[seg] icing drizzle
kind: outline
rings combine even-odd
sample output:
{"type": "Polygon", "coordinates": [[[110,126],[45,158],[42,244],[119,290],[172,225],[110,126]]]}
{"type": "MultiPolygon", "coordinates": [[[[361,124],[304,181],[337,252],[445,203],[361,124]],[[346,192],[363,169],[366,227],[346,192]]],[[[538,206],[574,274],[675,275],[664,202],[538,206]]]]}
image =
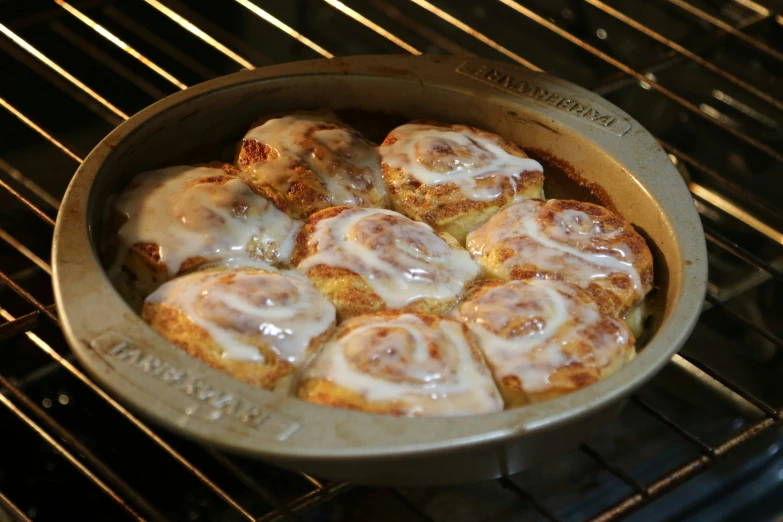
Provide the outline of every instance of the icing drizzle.
{"type": "Polygon", "coordinates": [[[139,174],[116,200],[114,208],[128,219],[117,232],[121,242],[129,247],[139,243],[151,243],[159,246],[160,260],[172,275],[177,273],[186,259],[199,256],[210,260],[256,259],[272,263],[285,263],[290,256],[295,236],[301,226],[275,207],[266,199],[253,193],[243,181],[219,169],[206,167],[177,166],[139,174]]]}
{"type": "Polygon", "coordinates": [[[525,391],[541,391],[551,386],[549,379],[557,370],[575,362],[599,368],[607,367],[612,360],[623,355],[633,340],[626,327],[618,320],[601,314],[589,298],[577,296],[575,288],[559,281],[534,279],[523,281],[510,281],[464,303],[456,310],[456,316],[468,325],[476,335],[488,361],[495,369],[498,378],[511,375],[518,376],[525,391]],[[590,347],[588,354],[578,348],[579,344],[590,347]]]}
{"type": "Polygon", "coordinates": [[[477,276],[479,268],[466,251],[454,249],[426,224],[413,221],[395,212],[387,210],[352,207],[343,210],[336,216],[318,221],[308,240],[308,248],[316,251],[301,261],[296,268],[306,274],[313,266],[322,265],[347,269],[361,276],[384,301],[390,308],[401,308],[421,298],[452,299],[460,294],[465,284],[477,276]]]}
{"type": "Polygon", "coordinates": [[[265,344],[281,358],[293,364],[301,364],[305,359],[307,349],[313,339],[323,334],[334,322],[336,313],[333,305],[308,282],[279,274],[256,271],[205,271],[191,273],[166,283],[148,297],[145,302],[160,303],[174,307],[183,313],[196,325],[204,329],[223,350],[222,357],[226,359],[264,362],[265,358],[255,345],[265,344]]]}
{"type": "MultiPolygon", "coordinates": [[[[393,144],[379,147],[383,165],[393,169],[400,169],[426,186],[437,186],[449,183],[456,184],[467,198],[478,201],[493,201],[502,195],[502,180],[507,179],[516,190],[523,173],[532,171],[543,172],[543,167],[536,161],[529,158],[521,158],[508,153],[499,146],[500,138],[477,132],[466,126],[457,126],[458,130],[448,130],[438,126],[412,123],[400,126],[389,135],[397,140],[393,144]],[[477,180],[490,180],[493,182],[479,186],[477,180]]],[[[394,180],[396,185],[405,182],[403,178],[394,180]]]]}
{"type": "Polygon", "coordinates": [[[403,314],[394,316],[362,316],[350,319],[341,326],[342,330],[322,350],[304,371],[301,379],[322,378],[364,396],[369,401],[401,401],[409,415],[424,414],[451,415],[500,411],[503,404],[490,373],[483,363],[474,357],[460,322],[439,318],[435,326],[430,326],[416,315],[403,314]]]}
{"type": "Polygon", "coordinates": [[[543,220],[554,201],[527,200],[504,209],[478,228],[468,234],[466,247],[475,256],[482,256],[496,249],[508,250],[511,254],[503,260],[500,276],[507,277],[512,269],[518,266],[531,265],[542,272],[560,274],[569,282],[585,287],[596,280],[608,278],[611,274],[620,273],[627,276],[638,299],[642,300],[644,293],[639,274],[634,266],[634,256],[627,244],[616,239],[624,230],[618,229],[606,231],[601,221],[595,220],[585,212],[575,209],[555,210],[553,220],[543,220]]]}
{"type": "Polygon", "coordinates": [[[287,193],[291,185],[299,175],[295,167],[303,164],[316,174],[326,190],[326,196],[332,206],[341,205],[374,206],[372,199],[367,197],[369,192],[376,194],[376,199],[385,200],[386,194],[381,174],[379,157],[375,147],[354,130],[340,123],[338,119],[319,115],[298,114],[269,120],[245,134],[244,140],[254,140],[275,150],[278,157],[248,166],[255,178],[268,184],[283,194],[287,193]]]}

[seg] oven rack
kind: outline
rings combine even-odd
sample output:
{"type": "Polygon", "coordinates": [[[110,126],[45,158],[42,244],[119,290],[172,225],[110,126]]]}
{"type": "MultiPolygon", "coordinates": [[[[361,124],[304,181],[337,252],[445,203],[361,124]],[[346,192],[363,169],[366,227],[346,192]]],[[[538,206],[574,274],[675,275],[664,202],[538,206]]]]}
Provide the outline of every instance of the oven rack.
{"type": "MultiPolygon", "coordinates": [[[[193,462],[170,441],[176,437],[150,427],[97,386],[68,355],[64,340],[49,326],[60,324],[48,294],[27,287],[28,282],[52,271],[48,262],[31,247],[23,229],[51,231],[59,202],[36,178],[15,168],[0,157],[0,187],[20,210],[24,226],[0,228],[0,238],[25,261],[0,265],[1,284],[15,294],[13,307],[1,304],[0,340],[5,345],[16,341],[42,353],[88,389],[214,495],[241,521],[296,520],[309,509],[351,490],[351,484],[325,482],[300,473],[307,490],[289,499],[244,469],[236,459],[204,446],[197,450],[213,462],[208,469],[193,462]],[[258,502],[243,502],[210,475],[216,468],[243,486],[258,502]]],[[[774,164],[783,163],[783,153],[769,141],[746,131],[723,112],[699,103],[658,79],[672,63],[688,62],[714,74],[744,96],[782,112],[783,102],[771,91],[705,57],[712,48],[730,42],[766,62],[783,66],[783,48],[777,48],[764,37],[770,32],[783,31],[783,17],[762,4],[747,0],[736,0],[723,10],[698,7],[697,1],[667,0],[658,3],[704,28],[705,37],[686,45],[665,36],[640,19],[599,0],[570,2],[584,5],[656,42],[662,52],[633,67],[593,40],[569,31],[564,23],[531,2],[494,0],[493,11],[534,24],[587,53],[610,71],[594,89],[606,96],[626,87],[656,92],[670,104],[754,156],[774,164]]],[[[188,86],[154,58],[126,42],[140,37],[170,59],[177,59],[205,79],[215,74],[199,66],[198,58],[149,30],[123,11],[126,2],[56,2],[42,14],[0,21],[2,60],[10,58],[104,120],[109,129],[128,118],[129,109],[122,110],[123,99],[90,87],[90,81],[62,66],[23,35],[32,22],[44,23],[84,52],[83,60],[93,60],[97,75],[104,66],[129,79],[154,100],[170,92],[160,87],[161,82],[179,90],[188,86]],[[95,41],[117,49],[142,66],[154,81],[108,55],[95,41]],[[73,30],[75,21],[96,34],[89,40],[73,30]],[[117,22],[113,31],[96,21],[97,16],[117,22]]],[[[697,206],[704,217],[709,249],[744,265],[753,276],[736,288],[711,281],[705,307],[724,321],[737,323],[777,349],[783,346],[782,337],[732,303],[737,296],[763,284],[783,282],[780,257],[768,256],[769,248],[783,245],[783,207],[770,204],[730,176],[687,153],[668,136],[658,136],[663,147],[687,178],[697,206]],[[712,223],[725,219],[742,225],[755,239],[750,247],[712,223]]],[[[670,364],[725,397],[755,420],[719,442],[708,442],[638,393],[631,402],[691,445],[699,454],[653,480],[641,482],[589,444],[579,448],[584,455],[627,486],[632,493],[587,519],[594,521],[618,520],[664,495],[752,439],[781,425],[783,416],[780,406],[694,355],[675,355],[670,364]]],[[[523,53],[468,22],[457,2],[395,1],[374,0],[346,2],[322,0],[337,15],[372,33],[380,52],[396,51],[418,54],[427,49],[420,41],[448,53],[499,55],[539,72],[550,67],[546,59],[528,60],[523,53]],[[484,47],[468,47],[453,35],[461,33],[484,47]],[[393,28],[416,37],[416,47],[393,28]],[[421,16],[427,16],[433,23],[421,23],[421,16]]],[[[8,378],[0,363],[0,405],[61,456],[128,517],[137,520],[164,520],[168,517],[78,437],[25,392],[19,380],[8,378]]],[[[167,19],[232,63],[236,71],[275,62],[194,10],[176,1],[144,0],[151,14],[167,19]]],[[[70,144],[58,134],[55,118],[44,122],[1,91],[0,105],[19,127],[34,132],[48,144],[50,154],[75,170],[89,148],[70,144]]],[[[274,2],[233,1],[303,50],[304,56],[337,56],[308,37],[307,24],[295,27],[274,15],[274,2]]],[[[550,521],[564,519],[510,477],[498,479],[501,486],[550,521]]],[[[0,491],[0,507],[19,520],[30,521],[33,516],[0,491]]],[[[414,518],[433,519],[401,493],[393,494],[414,518]]],[[[735,108],[756,111],[750,105],[735,99],[735,108]]],[[[598,29],[598,41],[607,38],[605,29],[598,29]]],[[[22,81],[17,76],[2,81],[22,81]]]]}

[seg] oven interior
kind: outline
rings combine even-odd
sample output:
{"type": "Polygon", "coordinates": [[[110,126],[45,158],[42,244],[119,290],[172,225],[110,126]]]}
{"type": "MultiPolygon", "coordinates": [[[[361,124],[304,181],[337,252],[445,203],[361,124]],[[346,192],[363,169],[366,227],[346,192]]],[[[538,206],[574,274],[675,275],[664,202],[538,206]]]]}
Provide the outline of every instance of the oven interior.
{"type": "Polygon", "coordinates": [[[776,0],[660,0],[630,3],[617,0],[489,0],[481,2],[406,0],[228,0],[220,2],[72,0],[1,0],[0,5],[0,316],[0,486],[0,520],[294,520],[317,521],[402,520],[470,521],[585,520],[774,520],[783,512],[781,434],[783,392],[778,384],[783,366],[783,205],[783,103],[775,95],[783,90],[783,2],[776,0]],[[710,259],[709,291],[699,324],[683,351],[649,384],[633,396],[620,417],[578,449],[516,475],[489,482],[446,488],[374,488],[324,481],[215,451],[144,423],[94,384],[70,355],[54,314],[49,261],[53,224],[65,188],[82,158],[117,124],[154,101],[197,82],[243,69],[318,57],[409,52],[477,55],[542,69],[599,93],[632,115],[656,136],[688,183],[705,227],[710,259]]]}

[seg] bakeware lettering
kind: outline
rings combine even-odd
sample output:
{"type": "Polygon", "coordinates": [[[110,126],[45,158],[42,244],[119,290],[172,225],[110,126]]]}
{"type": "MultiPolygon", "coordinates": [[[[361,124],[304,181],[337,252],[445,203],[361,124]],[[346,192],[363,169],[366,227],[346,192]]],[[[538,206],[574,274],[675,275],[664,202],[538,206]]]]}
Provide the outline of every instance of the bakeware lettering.
{"type": "Polygon", "coordinates": [[[548,105],[612,133],[621,136],[630,129],[630,123],[617,117],[607,110],[588,103],[577,100],[556,91],[553,87],[534,82],[529,79],[516,78],[512,74],[492,66],[464,63],[457,68],[456,72],[483,82],[510,93],[526,97],[538,102],[548,105]]]}
{"type": "Polygon", "coordinates": [[[262,408],[233,393],[222,390],[193,375],[186,369],[178,367],[156,355],[132,346],[129,341],[115,334],[103,334],[89,343],[100,355],[107,355],[149,375],[158,379],[175,389],[216,409],[207,418],[216,420],[225,415],[240,421],[279,441],[287,440],[300,429],[300,424],[277,413],[266,411],[262,408]]]}

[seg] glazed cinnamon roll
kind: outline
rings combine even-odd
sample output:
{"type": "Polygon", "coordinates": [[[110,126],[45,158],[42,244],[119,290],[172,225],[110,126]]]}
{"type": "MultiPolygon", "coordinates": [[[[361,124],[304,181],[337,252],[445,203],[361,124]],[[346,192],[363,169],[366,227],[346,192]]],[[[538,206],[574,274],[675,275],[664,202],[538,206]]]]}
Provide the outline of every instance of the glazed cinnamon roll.
{"type": "Polygon", "coordinates": [[[296,234],[301,225],[279,210],[266,199],[254,193],[248,185],[237,177],[235,167],[218,163],[205,166],[178,166],[143,173],[134,178],[118,197],[112,208],[111,236],[119,252],[114,267],[115,279],[131,287],[128,292],[144,297],[168,279],[206,264],[222,261],[260,261],[279,266],[288,263],[296,234]]]}
{"type": "Polygon", "coordinates": [[[427,223],[438,231],[447,232],[462,242],[469,231],[512,202],[543,197],[543,169],[537,161],[529,158],[519,147],[499,136],[470,126],[449,124],[419,120],[396,128],[386,138],[380,148],[384,180],[388,187],[394,209],[415,220],[427,223]]]}
{"type": "Polygon", "coordinates": [[[266,117],[257,122],[245,136],[240,146],[237,161],[242,177],[282,208],[286,208],[294,218],[302,218],[322,209],[339,205],[348,205],[366,207],[383,207],[387,205],[387,193],[381,177],[379,156],[374,146],[355,130],[344,123],[330,110],[296,112],[288,115],[266,117]]]}
{"type": "Polygon", "coordinates": [[[503,403],[481,354],[465,326],[457,321],[429,314],[388,311],[353,318],[341,324],[335,335],[303,370],[296,387],[298,397],[313,403],[368,412],[401,415],[454,416],[502,411],[503,403]]]}
{"type": "Polygon", "coordinates": [[[448,234],[438,235],[426,224],[413,221],[393,211],[380,209],[367,209],[356,207],[335,207],[312,214],[297,237],[291,263],[311,279],[317,288],[334,303],[340,320],[365,313],[389,309],[401,309],[440,313],[448,309],[460,295],[465,284],[477,276],[479,269],[468,253],[448,234]]]}
{"type": "Polygon", "coordinates": [[[487,275],[494,278],[522,280],[534,278],[562,280],[582,287],[592,296],[603,312],[613,316],[624,316],[634,308],[640,306],[653,285],[653,262],[652,255],[645,241],[627,221],[600,206],[584,202],[565,200],[529,200],[514,205],[498,213],[467,236],[467,247],[487,275]]]}
{"type": "Polygon", "coordinates": [[[508,408],[551,399],[583,388],[616,371],[635,356],[634,338],[624,323],[601,312],[593,300],[580,288],[560,281],[532,279],[525,281],[511,281],[485,280],[474,283],[467,292],[466,299],[455,312],[456,317],[468,325],[476,336],[508,408]]]}
{"type": "Polygon", "coordinates": [[[294,372],[329,339],[335,328],[335,309],[306,279],[254,269],[207,269],[182,276],[164,284],[146,299],[142,312],[143,319],[161,335],[192,356],[243,381],[267,389],[286,389],[290,384],[294,372]]]}

